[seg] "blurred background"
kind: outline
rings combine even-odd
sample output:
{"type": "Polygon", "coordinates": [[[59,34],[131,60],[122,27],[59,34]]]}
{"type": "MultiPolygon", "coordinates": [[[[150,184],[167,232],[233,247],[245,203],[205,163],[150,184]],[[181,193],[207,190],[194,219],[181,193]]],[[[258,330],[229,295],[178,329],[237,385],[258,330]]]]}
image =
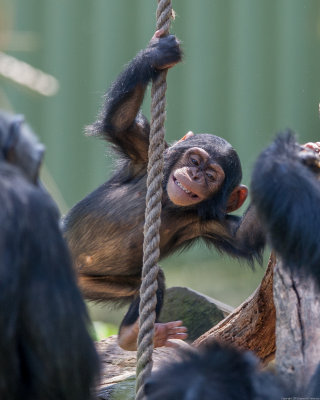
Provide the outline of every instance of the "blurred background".
{"type": "MultiPolygon", "coordinates": [[[[215,133],[229,140],[239,153],[243,166],[245,184],[249,185],[252,166],[258,154],[272,139],[276,132],[290,127],[298,133],[300,142],[320,141],[320,125],[318,111],[320,96],[320,2],[316,0],[172,0],[177,17],[171,29],[182,41],[185,54],[184,62],[170,71],[168,77],[166,138],[170,142],[180,139],[187,131],[215,133]]],[[[47,148],[42,178],[63,214],[75,203],[107,179],[113,169],[104,142],[84,136],[84,127],[93,122],[100,106],[103,94],[125,64],[149,41],[155,30],[156,0],[0,0],[0,108],[23,114],[47,148]]],[[[167,286],[188,286],[233,306],[240,304],[259,284],[264,270],[258,267],[254,272],[249,268],[200,245],[184,253],[173,256],[162,262],[167,278],[167,286]]],[[[117,324],[125,310],[113,312],[101,305],[92,309],[93,319],[117,324]]],[[[149,116],[150,101],[149,94],[144,104],[144,113],[149,116]]]]}

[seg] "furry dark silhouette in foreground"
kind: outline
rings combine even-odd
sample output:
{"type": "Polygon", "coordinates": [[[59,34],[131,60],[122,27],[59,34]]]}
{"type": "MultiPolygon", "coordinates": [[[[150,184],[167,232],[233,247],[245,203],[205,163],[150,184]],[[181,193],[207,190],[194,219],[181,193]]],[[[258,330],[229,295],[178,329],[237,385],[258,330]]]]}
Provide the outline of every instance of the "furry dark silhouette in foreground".
{"type": "Polygon", "coordinates": [[[258,367],[258,359],[250,352],[244,352],[232,347],[222,345],[218,343],[213,343],[198,349],[191,348],[181,352],[182,361],[165,365],[158,371],[152,374],[145,385],[146,400],[158,400],[162,399],[171,400],[274,400],[283,398],[283,389],[273,374],[266,372],[261,372],[258,367]]]}
{"type": "Polygon", "coordinates": [[[39,168],[42,160],[43,149],[21,117],[13,117],[0,112],[0,287],[0,398],[6,400],[50,400],[91,400],[91,391],[98,375],[98,359],[94,345],[88,333],[89,322],[85,305],[76,284],[69,253],[59,228],[59,215],[56,206],[50,197],[38,183],[39,168]]]}
{"type": "Polygon", "coordinates": [[[276,374],[261,370],[258,359],[250,351],[242,351],[233,347],[214,342],[197,349],[192,348],[181,351],[181,360],[163,365],[160,369],[153,373],[146,383],[144,388],[146,400],[275,400],[297,396],[310,396],[307,398],[318,398],[320,394],[319,386],[320,376],[320,366],[316,371],[307,388],[292,394],[292,389],[279,379],[276,374]]]}
{"type": "Polygon", "coordinates": [[[307,273],[311,273],[320,285],[320,248],[319,244],[320,208],[320,159],[319,154],[320,144],[310,143],[304,146],[298,144],[293,133],[289,131],[281,134],[261,153],[256,162],[252,177],[251,188],[251,196],[262,224],[267,233],[271,246],[284,261],[284,265],[290,268],[303,268],[307,273]]]}
{"type": "MultiPolygon", "coordinates": [[[[111,143],[120,160],[113,177],[73,207],[64,220],[64,230],[79,276],[79,284],[87,299],[132,303],[120,327],[119,344],[128,350],[136,348],[139,311],[139,289],[141,281],[143,233],[149,137],[150,126],[145,117],[139,112],[148,83],[156,77],[160,70],[173,66],[182,59],[179,43],[174,36],[161,37],[162,33],[157,31],[148,46],[137,55],[120,75],[107,93],[105,103],[97,122],[89,128],[89,133],[100,137],[111,143]]],[[[241,206],[247,196],[247,188],[241,184],[242,174],[239,157],[230,144],[222,138],[209,134],[193,135],[190,131],[182,140],[170,147],[166,144],[165,161],[160,238],[160,256],[164,257],[201,239],[232,256],[245,259],[252,263],[254,259],[260,259],[265,240],[252,207],[242,218],[228,214],[241,206]]],[[[168,344],[168,338],[185,338],[185,328],[180,326],[181,322],[176,321],[163,324],[156,324],[154,345],[159,346],[168,344]]],[[[163,272],[158,277],[158,294],[157,317],[161,311],[164,288],[163,272]]]]}

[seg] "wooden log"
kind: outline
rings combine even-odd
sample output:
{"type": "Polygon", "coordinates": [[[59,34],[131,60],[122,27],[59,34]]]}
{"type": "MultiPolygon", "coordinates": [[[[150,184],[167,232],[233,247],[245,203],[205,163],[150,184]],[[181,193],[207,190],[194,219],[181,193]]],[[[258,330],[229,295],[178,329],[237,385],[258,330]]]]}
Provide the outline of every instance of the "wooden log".
{"type": "Polygon", "coordinates": [[[271,254],[265,275],[260,285],[253,294],[227,317],[195,341],[193,345],[198,346],[214,339],[235,345],[244,349],[251,350],[265,363],[271,361],[275,355],[275,310],[273,300],[273,271],[276,260],[274,255],[271,254]]]}
{"type": "Polygon", "coordinates": [[[305,275],[303,270],[291,272],[288,268],[284,268],[283,264],[279,261],[276,265],[274,273],[274,298],[277,317],[276,326],[276,365],[278,373],[288,384],[293,391],[306,386],[310,380],[320,360],[320,295],[319,290],[313,278],[305,275]]]}
{"type": "MultiPolygon", "coordinates": [[[[135,396],[135,383],[136,361],[136,351],[125,351],[118,346],[117,340],[117,336],[112,336],[95,344],[101,360],[101,379],[96,391],[96,400],[114,400],[118,399],[125,400],[134,400],[135,396]]],[[[172,348],[163,347],[154,349],[153,360],[153,370],[156,370],[164,362],[180,360],[180,355],[172,348]]],[[[173,340],[178,348],[186,347],[190,346],[181,340],[173,340]]]]}

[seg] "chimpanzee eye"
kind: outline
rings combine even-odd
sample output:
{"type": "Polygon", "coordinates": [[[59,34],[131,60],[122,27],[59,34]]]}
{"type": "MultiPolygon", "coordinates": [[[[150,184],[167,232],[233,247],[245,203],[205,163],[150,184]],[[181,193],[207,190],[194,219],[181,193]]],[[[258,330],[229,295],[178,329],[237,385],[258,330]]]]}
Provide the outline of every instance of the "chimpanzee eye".
{"type": "Polygon", "coordinates": [[[210,172],[206,172],[206,175],[209,180],[214,180],[215,178],[214,174],[210,172]]]}
{"type": "Polygon", "coordinates": [[[198,166],[199,166],[199,161],[196,159],[191,157],[191,159],[190,159],[193,165],[198,166]]]}

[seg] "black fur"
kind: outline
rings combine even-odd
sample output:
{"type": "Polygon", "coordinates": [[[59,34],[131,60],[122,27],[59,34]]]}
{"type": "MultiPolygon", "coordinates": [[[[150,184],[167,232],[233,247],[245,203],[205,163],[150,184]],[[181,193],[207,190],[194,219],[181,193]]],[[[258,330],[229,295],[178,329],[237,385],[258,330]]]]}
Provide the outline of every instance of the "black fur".
{"type": "Polygon", "coordinates": [[[319,208],[320,202],[320,186],[319,177],[320,169],[318,165],[319,157],[312,151],[302,150],[292,133],[288,132],[279,135],[275,140],[258,158],[252,175],[251,192],[253,202],[257,208],[258,214],[267,232],[271,245],[285,262],[285,266],[292,268],[299,268],[303,266],[305,270],[311,272],[320,284],[320,253],[319,238],[320,216],[319,208]]]}
{"type": "Polygon", "coordinates": [[[283,396],[284,392],[281,384],[273,374],[266,372],[261,372],[258,367],[258,361],[252,353],[242,351],[215,342],[199,349],[189,349],[181,352],[182,361],[165,364],[148,379],[144,388],[146,400],[271,400],[280,400],[283,396]]]}
{"type": "Polygon", "coordinates": [[[258,360],[252,352],[240,350],[234,347],[216,342],[212,342],[197,349],[193,348],[180,350],[180,361],[170,362],[165,363],[148,378],[144,387],[146,400],[276,400],[288,398],[296,399],[300,398],[311,399],[317,399],[320,395],[320,363],[306,388],[299,388],[295,391],[275,373],[262,371],[258,360]]]}
{"type": "Polygon", "coordinates": [[[89,322],[85,305],[76,284],[69,253],[59,228],[59,216],[57,208],[49,196],[37,183],[38,170],[40,165],[43,149],[32,135],[30,129],[23,124],[22,120],[0,113],[0,141],[2,153],[0,160],[0,307],[0,398],[7,400],[23,399],[28,400],[90,400],[91,391],[98,375],[98,359],[94,345],[88,333],[89,322]],[[14,131],[14,140],[9,139],[14,131]],[[20,160],[26,160],[24,164],[20,165],[20,160]]]}

